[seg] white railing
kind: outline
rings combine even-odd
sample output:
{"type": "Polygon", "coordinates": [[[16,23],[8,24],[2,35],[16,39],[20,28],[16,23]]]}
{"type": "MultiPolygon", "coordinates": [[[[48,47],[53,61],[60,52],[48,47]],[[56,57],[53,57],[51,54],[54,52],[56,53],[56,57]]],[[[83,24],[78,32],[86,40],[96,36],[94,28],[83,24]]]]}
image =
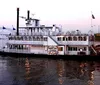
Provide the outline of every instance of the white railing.
{"type": "Polygon", "coordinates": [[[32,44],[39,45],[43,45],[43,41],[21,41],[15,40],[17,41],[14,40],[8,41],[9,44],[32,44]]]}
{"type": "Polygon", "coordinates": [[[12,49],[7,49],[3,50],[6,52],[19,53],[30,53],[30,51],[29,50],[25,50],[24,48],[24,50],[12,49]]]}
{"type": "Polygon", "coordinates": [[[28,54],[26,53],[30,54],[34,53],[35,54],[47,54],[47,52],[46,51],[38,52],[40,51],[34,52],[33,52],[27,49],[0,49],[0,51],[8,52],[17,53],[21,53],[28,54]]]}

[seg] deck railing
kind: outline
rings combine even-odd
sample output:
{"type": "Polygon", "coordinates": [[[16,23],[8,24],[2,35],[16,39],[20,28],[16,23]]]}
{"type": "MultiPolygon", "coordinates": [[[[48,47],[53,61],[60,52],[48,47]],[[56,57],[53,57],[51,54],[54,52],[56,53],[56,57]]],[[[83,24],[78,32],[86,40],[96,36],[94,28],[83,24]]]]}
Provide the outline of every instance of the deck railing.
{"type": "Polygon", "coordinates": [[[37,52],[33,52],[28,49],[19,49],[21,50],[17,49],[3,49],[5,50],[0,50],[6,52],[19,53],[30,54],[34,53],[32,54],[47,54],[47,52],[45,51],[41,52],[43,53],[37,52]]]}

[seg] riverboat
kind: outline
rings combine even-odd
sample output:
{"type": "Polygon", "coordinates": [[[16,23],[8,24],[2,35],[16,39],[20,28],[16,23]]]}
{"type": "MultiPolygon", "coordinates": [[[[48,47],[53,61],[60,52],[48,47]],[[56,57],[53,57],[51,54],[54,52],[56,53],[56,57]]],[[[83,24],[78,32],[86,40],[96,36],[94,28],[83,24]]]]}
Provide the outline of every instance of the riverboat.
{"type": "Polygon", "coordinates": [[[40,24],[40,20],[35,18],[31,18],[30,16],[30,12],[28,9],[27,14],[27,18],[22,16],[19,16],[19,8],[17,8],[17,28],[15,33],[13,32],[6,34],[0,34],[0,53],[17,54],[29,54],[34,55],[38,54],[43,55],[90,55],[92,54],[92,50],[96,55],[96,53],[93,47],[94,41],[94,35],[90,34],[83,34],[78,30],[72,32],[68,32],[64,33],[62,30],[62,28],[57,26],[54,23],[52,26],[48,26],[42,25],[40,24]],[[21,18],[25,19],[26,23],[25,22],[26,26],[21,27],[20,25],[19,27],[19,18],[21,18]]]}

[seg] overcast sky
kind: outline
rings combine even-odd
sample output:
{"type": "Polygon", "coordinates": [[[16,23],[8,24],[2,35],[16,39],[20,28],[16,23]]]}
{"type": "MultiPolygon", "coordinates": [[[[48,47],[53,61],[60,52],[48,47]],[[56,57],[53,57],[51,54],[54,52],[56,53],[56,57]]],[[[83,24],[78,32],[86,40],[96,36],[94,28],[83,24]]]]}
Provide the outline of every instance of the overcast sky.
{"type": "MultiPolygon", "coordinates": [[[[100,0],[1,0],[0,3],[0,26],[11,27],[13,25],[16,29],[16,8],[19,7],[20,9],[20,16],[26,16],[27,10],[30,10],[31,13],[35,14],[34,16],[35,18],[39,18],[41,20],[41,24],[51,25],[53,24],[62,25],[63,30],[69,31],[72,30],[78,30],[76,29],[83,31],[81,32],[86,32],[90,30],[91,30],[91,10],[95,17],[96,18],[92,20],[94,28],[93,26],[92,31],[93,29],[96,33],[98,31],[98,27],[100,24],[100,0]]],[[[21,22],[25,20],[20,19],[20,26],[23,25],[23,22],[21,22]]]]}

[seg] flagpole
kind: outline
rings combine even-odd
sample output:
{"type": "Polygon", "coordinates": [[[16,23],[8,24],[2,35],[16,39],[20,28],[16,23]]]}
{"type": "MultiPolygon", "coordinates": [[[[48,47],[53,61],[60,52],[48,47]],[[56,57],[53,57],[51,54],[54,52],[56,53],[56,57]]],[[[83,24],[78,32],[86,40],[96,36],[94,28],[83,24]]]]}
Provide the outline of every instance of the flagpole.
{"type": "Polygon", "coordinates": [[[92,20],[96,18],[94,16],[91,10],[91,28],[91,29],[94,35],[93,29],[94,25],[93,26],[93,21],[92,20]]]}
{"type": "MultiPolygon", "coordinates": [[[[92,10],[91,13],[91,27],[92,35],[94,35],[93,29],[92,18],[93,20],[92,14],[92,10]]],[[[94,42],[93,43],[94,45],[94,42]]]]}
{"type": "Polygon", "coordinates": [[[12,27],[14,28],[13,24],[12,27]]]}

